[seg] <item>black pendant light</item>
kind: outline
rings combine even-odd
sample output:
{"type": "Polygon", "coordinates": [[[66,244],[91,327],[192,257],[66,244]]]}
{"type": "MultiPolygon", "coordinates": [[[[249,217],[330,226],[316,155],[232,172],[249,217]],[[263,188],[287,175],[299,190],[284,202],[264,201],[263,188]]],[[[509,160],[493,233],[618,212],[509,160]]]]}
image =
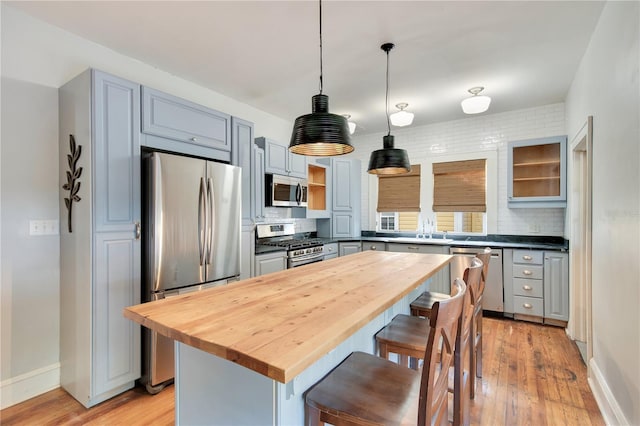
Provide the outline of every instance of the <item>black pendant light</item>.
{"type": "Polygon", "coordinates": [[[377,150],[371,153],[368,169],[368,173],[375,174],[384,175],[405,174],[410,172],[411,168],[407,152],[403,149],[394,148],[394,137],[390,133],[390,123],[388,107],[389,87],[389,52],[395,45],[391,43],[386,43],[381,46],[382,50],[386,52],[387,57],[386,80],[385,108],[387,120],[388,134],[383,137],[383,149],[377,150]]]}
{"type": "Polygon", "coordinates": [[[319,4],[320,26],[320,93],[312,97],[312,113],[300,116],[295,121],[289,147],[289,151],[297,154],[313,156],[330,156],[346,154],[351,152],[355,149],[351,144],[350,135],[346,118],[340,115],[328,113],[328,96],[322,94],[323,86],[322,61],[322,0],[319,4]]]}

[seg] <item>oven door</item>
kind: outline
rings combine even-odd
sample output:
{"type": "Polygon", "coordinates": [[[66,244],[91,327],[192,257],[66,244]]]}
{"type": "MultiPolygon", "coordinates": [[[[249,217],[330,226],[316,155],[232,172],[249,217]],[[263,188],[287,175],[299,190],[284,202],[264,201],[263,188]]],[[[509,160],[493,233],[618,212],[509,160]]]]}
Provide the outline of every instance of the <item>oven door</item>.
{"type": "Polygon", "coordinates": [[[277,175],[266,175],[266,199],[268,206],[279,207],[307,207],[307,197],[308,189],[306,180],[277,175]]]}
{"type": "Polygon", "coordinates": [[[288,258],[287,267],[288,269],[297,267],[312,263],[319,262],[324,260],[324,255],[323,251],[318,253],[310,254],[311,255],[302,256],[294,258],[288,258]]]}

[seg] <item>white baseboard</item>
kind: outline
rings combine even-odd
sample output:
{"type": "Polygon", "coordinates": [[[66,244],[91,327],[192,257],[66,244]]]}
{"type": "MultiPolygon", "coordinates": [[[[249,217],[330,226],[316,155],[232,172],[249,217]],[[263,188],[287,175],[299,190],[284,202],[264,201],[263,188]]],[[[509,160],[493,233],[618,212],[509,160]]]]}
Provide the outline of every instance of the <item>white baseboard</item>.
{"type": "Polygon", "coordinates": [[[6,408],[54,389],[60,387],[60,363],[56,363],[15,377],[13,377],[0,382],[0,409],[6,408]]]}
{"type": "Polygon", "coordinates": [[[589,365],[590,372],[588,381],[606,425],[630,425],[613,394],[596,362],[594,358],[591,358],[589,365]]]}

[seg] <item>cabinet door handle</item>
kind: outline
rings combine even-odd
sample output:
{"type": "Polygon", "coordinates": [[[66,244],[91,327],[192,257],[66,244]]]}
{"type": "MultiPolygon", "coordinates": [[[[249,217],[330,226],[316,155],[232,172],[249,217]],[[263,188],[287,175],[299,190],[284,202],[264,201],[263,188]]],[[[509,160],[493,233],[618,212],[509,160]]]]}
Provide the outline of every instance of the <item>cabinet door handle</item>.
{"type": "Polygon", "coordinates": [[[415,246],[408,246],[407,249],[410,250],[419,250],[419,247],[415,246]]]}
{"type": "Polygon", "coordinates": [[[528,291],[532,290],[532,287],[528,285],[523,285],[523,289],[528,291]]]}
{"type": "Polygon", "coordinates": [[[528,270],[523,270],[523,274],[526,275],[532,275],[532,271],[528,270]]]}
{"type": "Polygon", "coordinates": [[[531,309],[532,307],[532,305],[528,303],[524,303],[523,306],[523,307],[527,309],[531,309]]]}
{"type": "Polygon", "coordinates": [[[333,250],[330,246],[327,250],[330,252],[333,251],[333,250]]]}
{"type": "Polygon", "coordinates": [[[376,246],[371,246],[370,249],[371,250],[375,251],[376,250],[376,246]]]}
{"type": "Polygon", "coordinates": [[[138,240],[141,238],[141,226],[140,222],[135,222],[135,239],[138,240]]]}
{"type": "Polygon", "coordinates": [[[198,141],[197,140],[197,138],[195,137],[191,137],[190,140],[194,142],[198,141]]]}
{"type": "Polygon", "coordinates": [[[522,256],[523,260],[527,260],[528,261],[532,260],[532,256],[528,255],[524,255],[522,256]]]}

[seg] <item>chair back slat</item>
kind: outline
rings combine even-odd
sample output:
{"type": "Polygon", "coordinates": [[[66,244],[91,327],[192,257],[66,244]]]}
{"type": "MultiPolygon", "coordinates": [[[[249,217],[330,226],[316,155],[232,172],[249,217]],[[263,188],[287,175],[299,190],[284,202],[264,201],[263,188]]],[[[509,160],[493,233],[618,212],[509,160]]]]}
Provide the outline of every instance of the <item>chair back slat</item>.
{"type": "Polygon", "coordinates": [[[455,295],[448,299],[437,302],[433,305],[430,320],[430,330],[424,358],[424,363],[421,375],[420,394],[418,418],[418,425],[423,426],[430,424],[440,424],[447,422],[448,410],[448,379],[449,369],[453,364],[456,338],[465,297],[470,297],[463,279],[455,279],[452,286],[455,295]]]}

